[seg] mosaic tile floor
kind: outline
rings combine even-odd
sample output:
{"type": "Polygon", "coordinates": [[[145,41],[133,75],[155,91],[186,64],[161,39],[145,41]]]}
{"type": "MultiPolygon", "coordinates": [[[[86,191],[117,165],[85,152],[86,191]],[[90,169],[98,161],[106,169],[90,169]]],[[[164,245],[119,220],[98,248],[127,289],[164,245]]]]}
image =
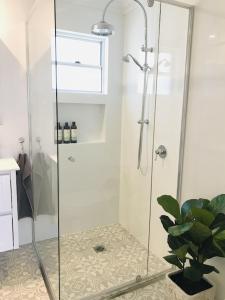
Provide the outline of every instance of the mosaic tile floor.
{"type": "Polygon", "coordinates": [[[18,250],[10,252],[0,253],[0,300],[49,300],[49,299],[42,277],[40,272],[38,266],[37,260],[33,250],[32,246],[26,246],[18,250]]]}
{"type": "MultiPolygon", "coordinates": [[[[104,289],[109,287],[113,284],[129,279],[128,273],[130,272],[131,276],[136,276],[136,270],[143,272],[144,263],[146,255],[141,245],[120,226],[116,225],[117,226],[100,228],[80,234],[63,237],[61,241],[61,246],[63,251],[62,262],[62,279],[64,279],[62,300],[72,299],[76,300],[95,291],[99,292],[104,289]],[[97,253],[89,247],[101,241],[106,246],[107,252],[97,253]],[[112,267],[109,273],[107,268],[112,267]],[[110,238],[106,237],[111,232],[110,238]],[[133,265],[129,265],[131,261],[133,265]]],[[[31,245],[29,245],[12,252],[0,253],[0,300],[49,300],[48,296],[38,265],[35,253],[31,245]]],[[[116,298],[119,300],[167,300],[166,288],[164,280],[129,294],[116,298]]],[[[57,240],[51,240],[41,244],[44,255],[45,262],[49,263],[47,268],[53,285],[57,289],[57,265],[55,265],[56,256],[57,240]]],[[[162,270],[166,266],[155,257],[151,255],[149,263],[151,264],[151,272],[162,270]]]]}
{"type": "MultiPolygon", "coordinates": [[[[137,275],[146,275],[147,271],[147,250],[129,233],[120,225],[116,224],[111,226],[100,227],[87,231],[62,237],[60,246],[61,268],[61,300],[75,300],[82,299],[83,297],[92,295],[135,279],[137,275]],[[93,249],[96,245],[105,245],[106,251],[98,253],[93,249]]],[[[54,291],[58,291],[57,255],[57,239],[52,239],[38,244],[38,249],[43,260],[54,291]]],[[[152,254],[150,252],[149,261],[149,275],[161,272],[162,271],[168,269],[168,265],[152,254]]],[[[123,299],[135,299],[133,298],[120,298],[123,299]]],[[[145,299],[157,299],[155,298],[142,298],[145,299]]],[[[153,288],[150,290],[153,292],[153,288]]]]}

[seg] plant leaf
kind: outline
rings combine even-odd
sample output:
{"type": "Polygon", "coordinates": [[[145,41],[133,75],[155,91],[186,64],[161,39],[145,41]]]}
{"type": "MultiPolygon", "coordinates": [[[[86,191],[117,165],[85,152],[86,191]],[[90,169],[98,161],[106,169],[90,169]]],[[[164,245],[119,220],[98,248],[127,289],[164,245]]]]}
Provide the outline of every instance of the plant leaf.
{"type": "Polygon", "coordinates": [[[163,207],[164,210],[175,218],[176,220],[180,221],[181,219],[180,209],[179,204],[177,200],[171,196],[167,195],[163,195],[157,199],[159,205],[163,207]]]}
{"type": "Polygon", "coordinates": [[[205,209],[196,207],[192,207],[191,212],[194,218],[201,223],[207,226],[210,226],[213,222],[215,218],[215,216],[210,212],[205,209]]]}
{"type": "Polygon", "coordinates": [[[189,241],[188,242],[189,247],[188,252],[193,258],[198,256],[199,247],[194,244],[193,242],[189,241]]]}
{"type": "Polygon", "coordinates": [[[200,281],[203,276],[202,272],[198,269],[194,267],[190,266],[192,267],[189,267],[185,268],[184,273],[184,277],[194,282],[196,282],[200,281]]]}
{"type": "Polygon", "coordinates": [[[165,230],[168,232],[169,227],[174,226],[174,224],[170,219],[168,216],[164,215],[163,214],[160,218],[162,224],[165,230]]]}
{"type": "Polygon", "coordinates": [[[210,201],[205,199],[192,199],[188,200],[182,205],[181,210],[182,216],[185,217],[188,215],[192,208],[205,208],[209,205],[210,201]]]}
{"type": "Polygon", "coordinates": [[[199,252],[199,256],[200,254],[203,258],[203,261],[205,261],[214,257],[224,257],[223,254],[222,252],[221,254],[221,249],[220,245],[218,250],[218,247],[214,245],[214,240],[213,236],[212,236],[203,243],[202,242],[201,249],[199,252]]]}
{"type": "Polygon", "coordinates": [[[178,225],[170,227],[168,231],[169,233],[170,234],[175,237],[179,236],[190,230],[193,226],[195,224],[191,223],[185,223],[181,225],[178,225]]]}
{"type": "Polygon", "coordinates": [[[225,230],[224,230],[220,232],[213,237],[217,240],[225,240],[225,230]]]}
{"type": "Polygon", "coordinates": [[[221,254],[217,256],[224,257],[225,257],[225,250],[223,246],[221,246],[219,241],[214,238],[213,240],[213,244],[219,252],[221,254]]]}
{"type": "Polygon", "coordinates": [[[223,229],[225,229],[225,214],[221,213],[220,213],[218,214],[217,214],[213,222],[210,226],[211,229],[214,229],[220,227],[223,229]]]}
{"type": "Polygon", "coordinates": [[[188,252],[189,245],[185,244],[187,245],[184,245],[177,249],[172,252],[183,262],[187,261],[186,260],[186,256],[188,252]]]}
{"type": "Polygon", "coordinates": [[[165,256],[164,258],[168,263],[176,266],[180,269],[184,268],[183,267],[181,263],[177,257],[176,255],[168,255],[170,256],[165,256]]]}
{"type": "Polygon", "coordinates": [[[180,237],[175,237],[169,234],[168,236],[168,240],[167,240],[169,247],[173,250],[175,250],[181,247],[184,243],[180,237]]]}
{"type": "Polygon", "coordinates": [[[213,272],[219,273],[218,269],[211,265],[202,264],[196,261],[190,260],[190,262],[191,266],[197,269],[199,269],[203,276],[203,274],[209,274],[213,272]]]}
{"type": "Polygon", "coordinates": [[[225,214],[225,194],[223,194],[218,196],[213,199],[212,200],[210,204],[210,208],[211,207],[213,212],[216,214],[223,213],[225,214]]]}
{"type": "Polygon", "coordinates": [[[190,260],[190,267],[186,268],[184,271],[184,277],[192,281],[196,282],[200,281],[204,274],[209,274],[213,272],[219,273],[219,272],[215,267],[210,265],[202,264],[196,261],[190,260]]]}
{"type": "Polygon", "coordinates": [[[212,236],[212,231],[205,225],[199,222],[194,222],[193,226],[192,227],[189,232],[190,235],[192,239],[195,244],[199,245],[206,240],[211,236],[212,236]]]}

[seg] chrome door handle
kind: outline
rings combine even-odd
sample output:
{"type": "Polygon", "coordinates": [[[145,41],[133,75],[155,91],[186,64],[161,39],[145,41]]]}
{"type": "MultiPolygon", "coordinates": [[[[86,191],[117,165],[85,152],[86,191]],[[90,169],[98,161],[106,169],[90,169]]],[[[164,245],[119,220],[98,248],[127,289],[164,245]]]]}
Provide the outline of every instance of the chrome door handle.
{"type": "Polygon", "coordinates": [[[155,158],[156,161],[158,156],[162,159],[165,159],[166,158],[168,153],[167,154],[167,150],[165,146],[164,145],[160,145],[155,152],[156,156],[156,160],[155,158]]]}

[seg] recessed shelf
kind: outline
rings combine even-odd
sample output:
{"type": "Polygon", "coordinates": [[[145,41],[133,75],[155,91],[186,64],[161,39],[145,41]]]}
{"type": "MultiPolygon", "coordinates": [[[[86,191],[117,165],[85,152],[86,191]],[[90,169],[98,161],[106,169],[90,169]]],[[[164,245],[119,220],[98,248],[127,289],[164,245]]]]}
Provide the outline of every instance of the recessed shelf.
{"type": "Polygon", "coordinates": [[[90,141],[82,142],[74,143],[64,144],[66,143],[59,144],[59,147],[78,147],[83,145],[87,145],[100,144],[105,144],[105,141],[103,140],[99,140],[101,141],[90,141]]]}
{"type": "MultiPolygon", "coordinates": [[[[76,122],[78,130],[77,138],[78,140],[78,144],[88,144],[92,143],[100,142],[105,140],[105,104],[97,104],[65,103],[59,103],[58,109],[59,121],[63,127],[65,122],[69,122],[70,125],[73,121],[76,122]]],[[[67,147],[70,145],[76,146],[77,144],[70,143],[68,144],[59,144],[67,147]]]]}

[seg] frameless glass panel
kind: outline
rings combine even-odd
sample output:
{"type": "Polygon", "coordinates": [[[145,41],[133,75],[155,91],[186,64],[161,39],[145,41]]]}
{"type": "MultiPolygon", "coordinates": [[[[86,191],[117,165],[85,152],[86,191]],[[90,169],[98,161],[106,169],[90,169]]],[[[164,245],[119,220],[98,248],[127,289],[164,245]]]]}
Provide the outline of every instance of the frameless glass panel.
{"type": "MultiPolygon", "coordinates": [[[[108,81],[108,93],[98,98],[93,94],[83,94],[82,97],[69,91],[65,94],[59,92],[59,119],[62,128],[67,121],[71,127],[72,122],[76,122],[77,128],[77,143],[63,143],[59,145],[60,225],[60,248],[61,266],[60,270],[61,298],[67,300],[74,295],[74,299],[81,299],[86,296],[91,296],[103,292],[109,288],[116,288],[123,284],[136,281],[137,276],[147,276],[149,220],[150,211],[149,186],[151,171],[152,127],[146,128],[144,134],[150,136],[144,145],[144,157],[142,168],[146,169],[149,164],[146,176],[137,169],[137,159],[139,139],[139,126],[137,122],[141,114],[143,87],[143,73],[133,62],[125,63],[122,59],[125,54],[131,53],[144,65],[144,57],[141,47],[144,41],[144,32],[143,27],[144,21],[142,9],[138,5],[134,5],[134,9],[126,11],[125,6],[118,2],[118,9],[107,11],[107,17],[116,29],[115,35],[108,37],[108,51],[102,51],[100,61],[108,61],[108,66],[105,70],[108,81]]],[[[98,22],[107,1],[96,1],[87,8],[78,1],[72,1],[56,0],[56,24],[57,30],[61,29],[83,35],[91,34],[92,25],[98,22]]],[[[62,58],[57,43],[57,52],[58,87],[59,91],[65,86],[69,90],[75,83],[77,89],[90,91],[101,87],[100,69],[64,65],[60,63],[62,58]]],[[[150,10],[145,6],[149,21],[149,45],[155,48],[157,53],[160,6],[158,3],[150,10]]],[[[95,64],[85,43],[80,43],[80,50],[83,56],[78,58],[82,64],[90,63],[95,64]]],[[[149,52],[149,64],[152,68],[152,80],[149,84],[149,90],[153,91],[156,79],[156,61],[149,52]]],[[[148,106],[146,117],[153,119],[155,94],[153,92],[147,96],[148,106]]],[[[162,264],[161,260],[152,255],[153,267],[150,274],[157,272],[162,264]]],[[[72,61],[77,58],[71,57],[72,61]]]]}
{"type": "Polygon", "coordinates": [[[59,300],[59,268],[58,245],[58,195],[57,152],[57,145],[54,139],[54,129],[57,117],[56,112],[56,91],[52,87],[52,60],[51,55],[52,39],[54,39],[54,10],[53,1],[49,0],[39,0],[35,2],[35,6],[28,22],[27,27],[29,70],[29,102],[30,124],[30,132],[32,167],[33,195],[34,199],[34,232],[35,244],[42,266],[55,298],[59,300]]]}
{"type": "Polygon", "coordinates": [[[70,38],[61,37],[57,36],[57,56],[59,61],[61,62],[72,63],[79,62],[82,64],[100,66],[101,62],[100,55],[101,57],[101,41],[97,42],[88,40],[91,38],[87,35],[83,36],[84,40],[80,39],[83,37],[75,33],[73,35],[72,33],[70,38]]]}
{"type": "Polygon", "coordinates": [[[93,68],[74,66],[62,65],[58,65],[57,68],[57,79],[58,83],[57,86],[59,90],[66,90],[86,92],[101,92],[102,88],[102,72],[101,68],[93,68]]]}

